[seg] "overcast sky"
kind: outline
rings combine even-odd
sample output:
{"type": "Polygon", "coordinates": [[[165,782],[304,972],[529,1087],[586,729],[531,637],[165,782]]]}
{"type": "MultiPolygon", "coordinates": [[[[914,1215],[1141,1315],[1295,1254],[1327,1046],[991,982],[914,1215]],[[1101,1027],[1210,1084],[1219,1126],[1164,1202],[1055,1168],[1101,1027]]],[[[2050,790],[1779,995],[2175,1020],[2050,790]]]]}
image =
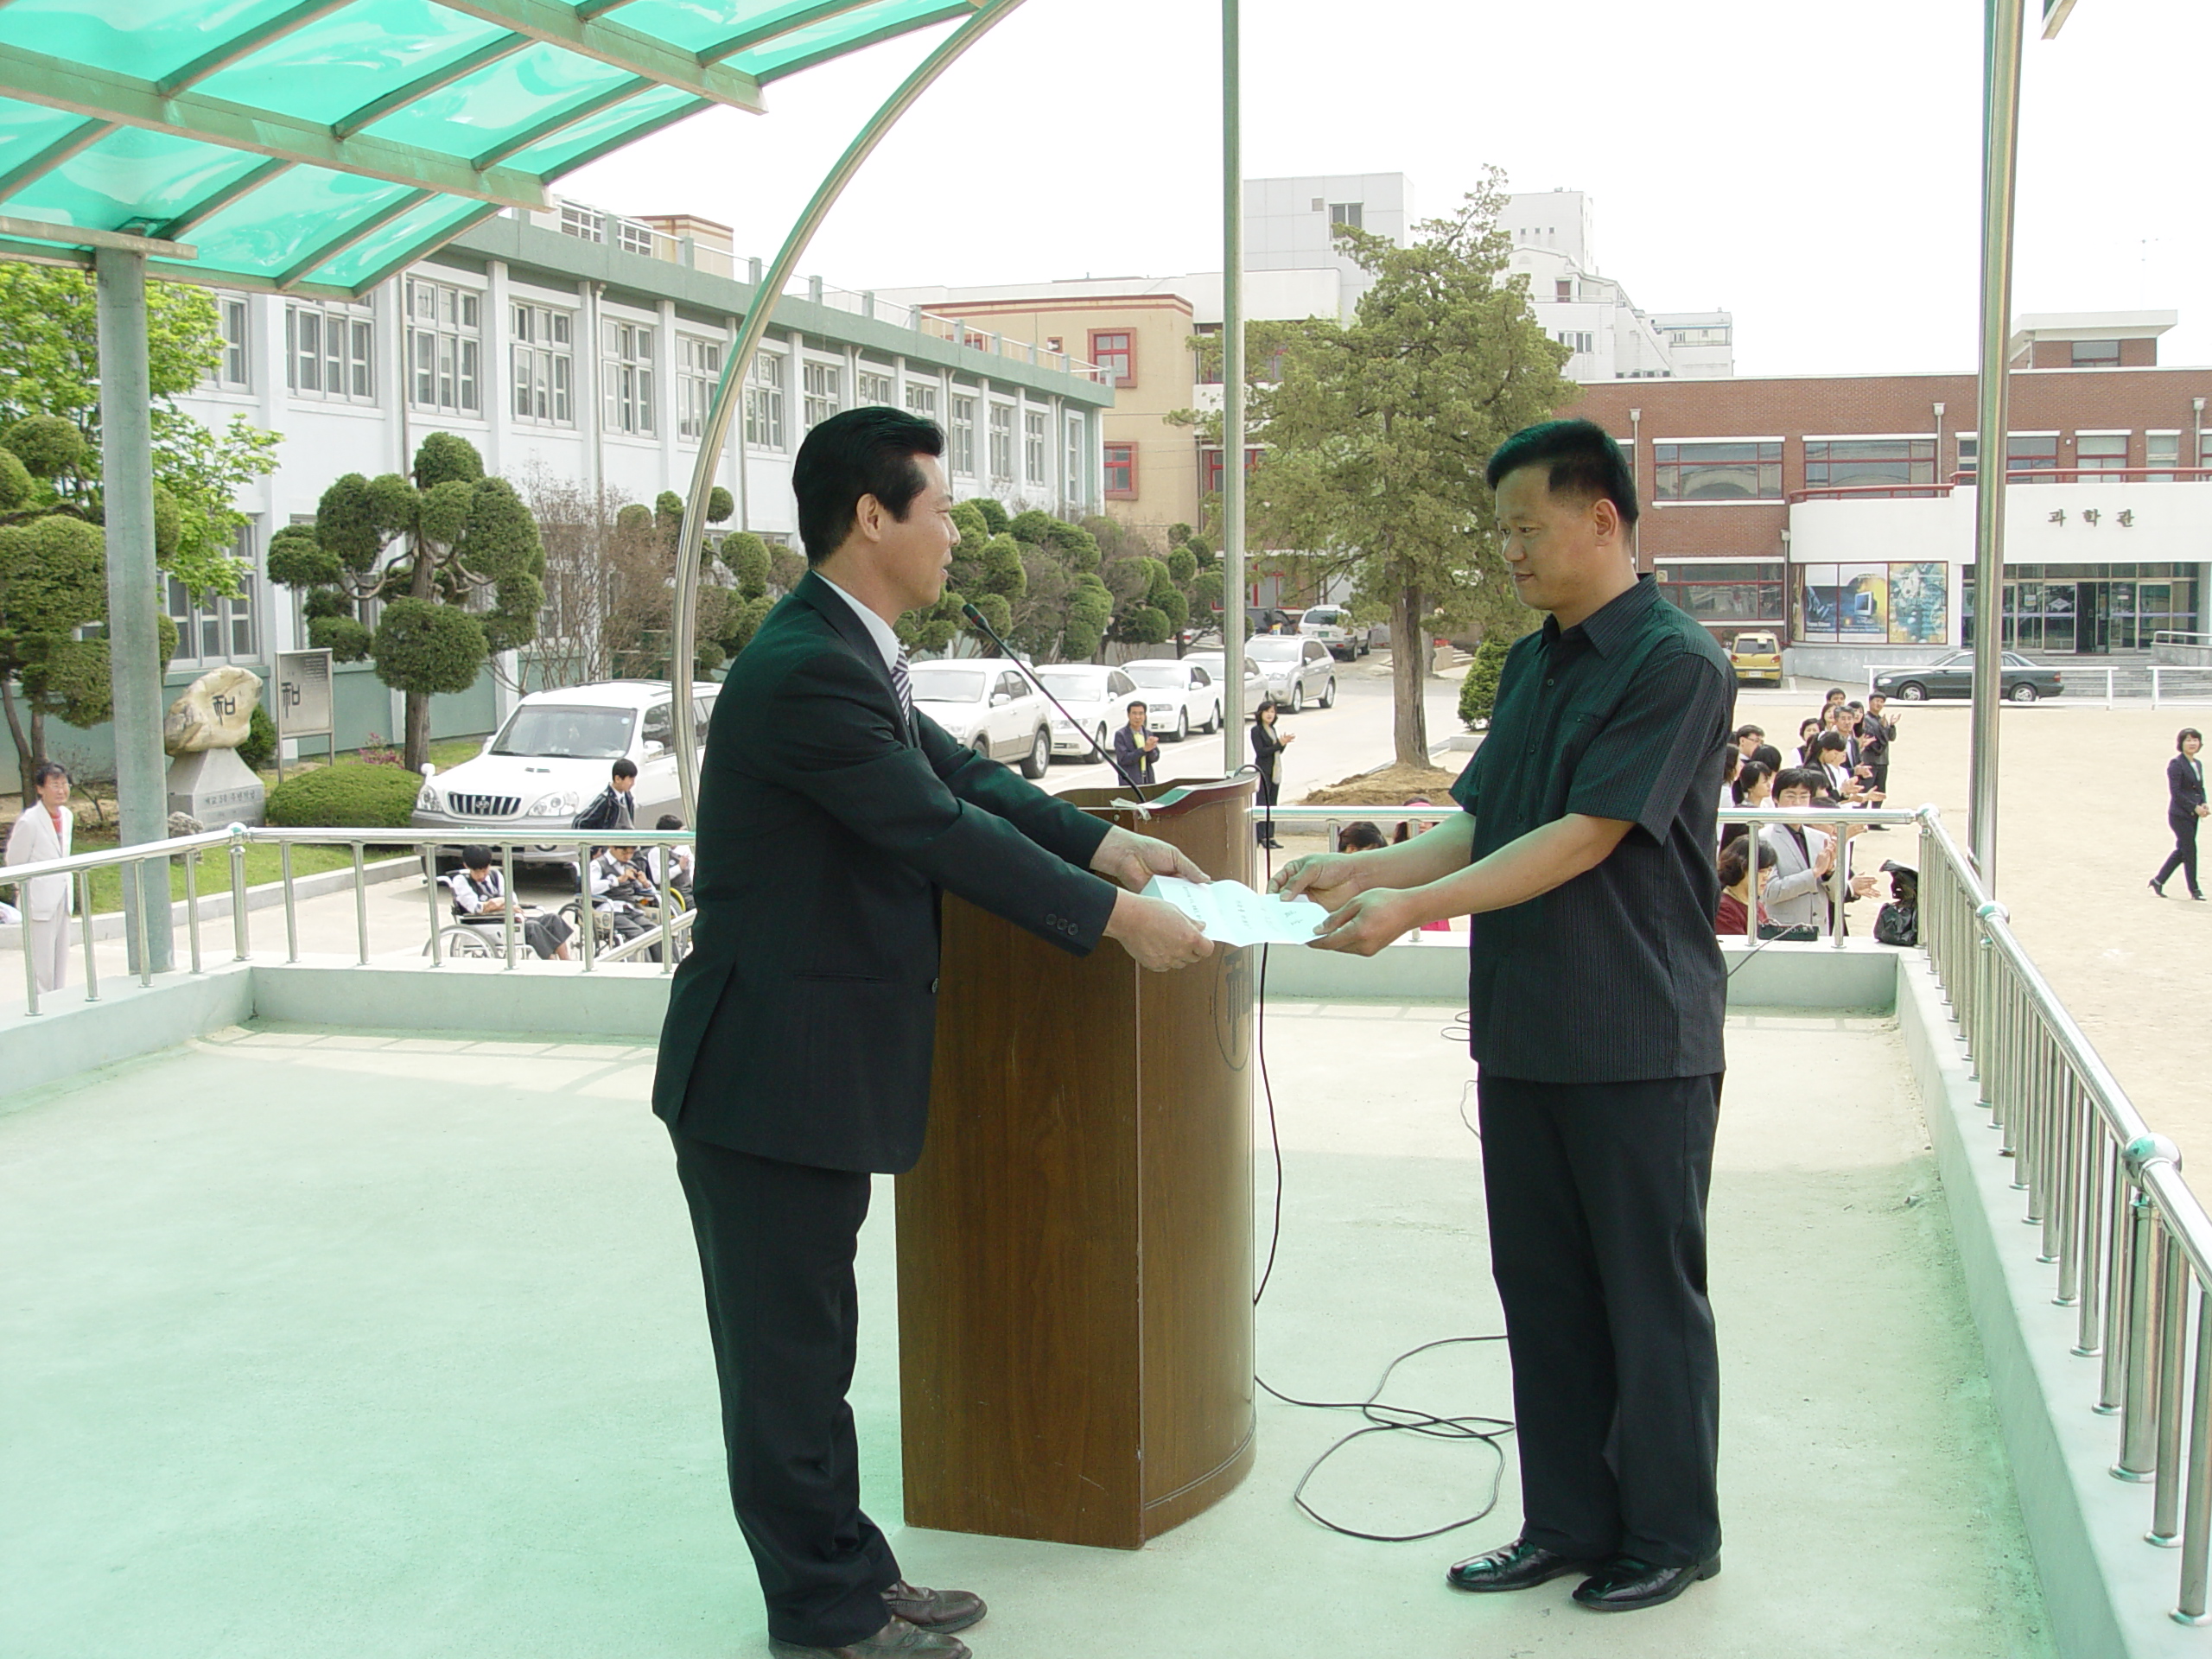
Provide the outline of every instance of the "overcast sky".
{"type": "MultiPolygon", "coordinates": [[[[1447,210],[1489,162],[1505,168],[1511,189],[1583,188],[1593,196],[1597,263],[1646,310],[1732,309],[1739,373],[1843,372],[1970,368],[1977,322],[1980,6],[1967,0],[1866,0],[1797,6],[1769,0],[1579,0],[1573,6],[1470,4],[1467,0],[1244,0],[1245,175],[1405,172],[1424,217],[1447,210]]],[[[818,234],[801,269],[848,289],[1180,272],[1220,266],[1217,7],[1205,0],[1029,0],[940,80],[879,149],[818,234]]],[[[2058,41],[2042,41],[2030,0],[2015,300],[2017,312],[2162,308],[2182,315],[2160,349],[2164,363],[2212,362],[2212,219],[2204,210],[2203,66],[2212,60],[2212,7],[2199,0],[2082,0],[2058,41]]],[[[712,111],[569,176],[561,192],[623,213],[690,211],[735,225],[739,251],[766,258],[856,126],[941,33],[933,29],[772,85],[766,118],[712,111]]]]}

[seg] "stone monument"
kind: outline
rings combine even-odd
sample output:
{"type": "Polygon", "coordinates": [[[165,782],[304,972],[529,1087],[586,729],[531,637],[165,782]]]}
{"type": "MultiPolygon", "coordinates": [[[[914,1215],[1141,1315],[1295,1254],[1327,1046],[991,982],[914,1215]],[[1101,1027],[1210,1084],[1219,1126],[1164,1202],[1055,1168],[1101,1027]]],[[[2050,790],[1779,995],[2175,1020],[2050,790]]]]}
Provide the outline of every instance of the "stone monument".
{"type": "Polygon", "coordinates": [[[164,747],[171,757],[168,772],[168,810],[206,824],[261,824],[264,820],[265,788],[235,752],[249,735],[251,718],[264,687],[261,678],[246,669],[228,665],[212,670],[194,682],[170,706],[163,724],[164,747]]]}

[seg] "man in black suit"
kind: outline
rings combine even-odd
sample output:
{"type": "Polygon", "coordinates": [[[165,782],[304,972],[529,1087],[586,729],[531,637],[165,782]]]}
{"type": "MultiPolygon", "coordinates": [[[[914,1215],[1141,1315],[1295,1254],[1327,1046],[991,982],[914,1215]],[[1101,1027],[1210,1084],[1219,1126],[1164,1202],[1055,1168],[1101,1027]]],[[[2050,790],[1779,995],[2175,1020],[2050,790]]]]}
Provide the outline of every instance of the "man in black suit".
{"type": "Polygon", "coordinates": [[[1141,701],[1134,701],[1127,706],[1127,724],[1114,734],[1113,748],[1122,774],[1139,787],[1149,787],[1155,780],[1155,766],[1159,746],[1158,738],[1147,730],[1148,706],[1141,701]]]}
{"type": "Polygon", "coordinates": [[[1164,970],[1200,960],[1212,947],[1179,911],[1136,893],[1155,873],[1205,878],[1174,849],[1084,816],[971,753],[914,707],[895,619],[938,601],[956,541],[936,426],[901,410],[875,406],[842,413],[812,429],[796,458],[793,482],[810,571],[734,662],[715,707],[701,781],[694,950],[677,971],[661,1042],[653,1108],[669,1126],[698,1245],[721,1390],[732,1500],[767,1600],[772,1651],[782,1656],[968,1655],[953,1633],[983,1617],[978,1597],[907,1585],[883,1535],[861,1510],[854,1421],[846,1400],[856,1353],[855,1253],[874,1173],[909,1170],[923,1149],[935,1027],[940,891],[946,888],[1077,955],[1113,937],[1145,968],[1164,970]]]}

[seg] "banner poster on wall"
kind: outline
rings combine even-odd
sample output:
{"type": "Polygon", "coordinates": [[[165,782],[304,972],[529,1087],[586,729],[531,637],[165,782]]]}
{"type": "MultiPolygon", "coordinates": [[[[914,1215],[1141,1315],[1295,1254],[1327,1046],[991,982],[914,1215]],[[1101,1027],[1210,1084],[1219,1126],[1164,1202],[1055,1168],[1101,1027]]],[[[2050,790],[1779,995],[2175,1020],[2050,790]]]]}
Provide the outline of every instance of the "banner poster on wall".
{"type": "Polygon", "coordinates": [[[1888,566],[1878,564],[1838,566],[1838,635],[1840,642],[1886,641],[1888,637],[1888,566]]]}
{"type": "Polygon", "coordinates": [[[1950,641],[1948,622],[1948,569],[1943,563],[1899,563],[1889,566],[1889,644],[1945,645],[1950,641]]]}
{"type": "Polygon", "coordinates": [[[1853,564],[1809,564],[1797,567],[1794,599],[1793,638],[1807,642],[1917,644],[1948,644],[1948,566],[1938,562],[1853,564]]]}

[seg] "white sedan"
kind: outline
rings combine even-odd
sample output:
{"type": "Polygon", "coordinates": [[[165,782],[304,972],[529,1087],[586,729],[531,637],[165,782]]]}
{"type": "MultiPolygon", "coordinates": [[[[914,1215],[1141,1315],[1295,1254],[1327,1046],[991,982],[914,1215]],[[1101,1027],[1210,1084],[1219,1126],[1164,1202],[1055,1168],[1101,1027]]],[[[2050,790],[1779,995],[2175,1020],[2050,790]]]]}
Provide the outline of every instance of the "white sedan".
{"type": "Polygon", "coordinates": [[[1310,701],[1325,709],[1332,708],[1337,690],[1333,660],[1327,647],[1319,639],[1287,635],[1257,636],[1246,643],[1247,659],[1264,674],[1274,700],[1293,713],[1300,712],[1310,701]]]}
{"type": "MultiPolygon", "coordinates": [[[[1269,695],[1266,677],[1248,658],[1243,670],[1244,690],[1242,703],[1243,719],[1249,724],[1260,702],[1269,695]]],[[[1226,685],[1225,656],[1220,650],[1188,652],[1182,660],[1203,668],[1219,688],[1226,685]]]]}
{"type": "Polygon", "coordinates": [[[1194,731],[1210,733],[1219,729],[1223,708],[1221,691],[1207,669],[1187,658],[1142,659],[1123,664],[1123,671],[1148,706],[1148,725],[1165,741],[1180,741],[1194,731]]]}
{"type": "Polygon", "coordinates": [[[1069,718],[1052,709],[1052,753],[1095,760],[1094,741],[1100,751],[1109,751],[1111,732],[1126,722],[1128,703],[1142,696],[1133,681],[1119,668],[1091,664],[1065,664],[1044,666],[1036,672],[1046,689],[1065,707],[1069,718]]]}
{"type": "Polygon", "coordinates": [[[1017,664],[996,658],[918,661],[909,666],[916,709],[929,715],[958,742],[986,758],[1019,765],[1025,777],[1041,779],[1048,768],[1052,747],[1049,704],[1029,683],[1017,664]]]}

